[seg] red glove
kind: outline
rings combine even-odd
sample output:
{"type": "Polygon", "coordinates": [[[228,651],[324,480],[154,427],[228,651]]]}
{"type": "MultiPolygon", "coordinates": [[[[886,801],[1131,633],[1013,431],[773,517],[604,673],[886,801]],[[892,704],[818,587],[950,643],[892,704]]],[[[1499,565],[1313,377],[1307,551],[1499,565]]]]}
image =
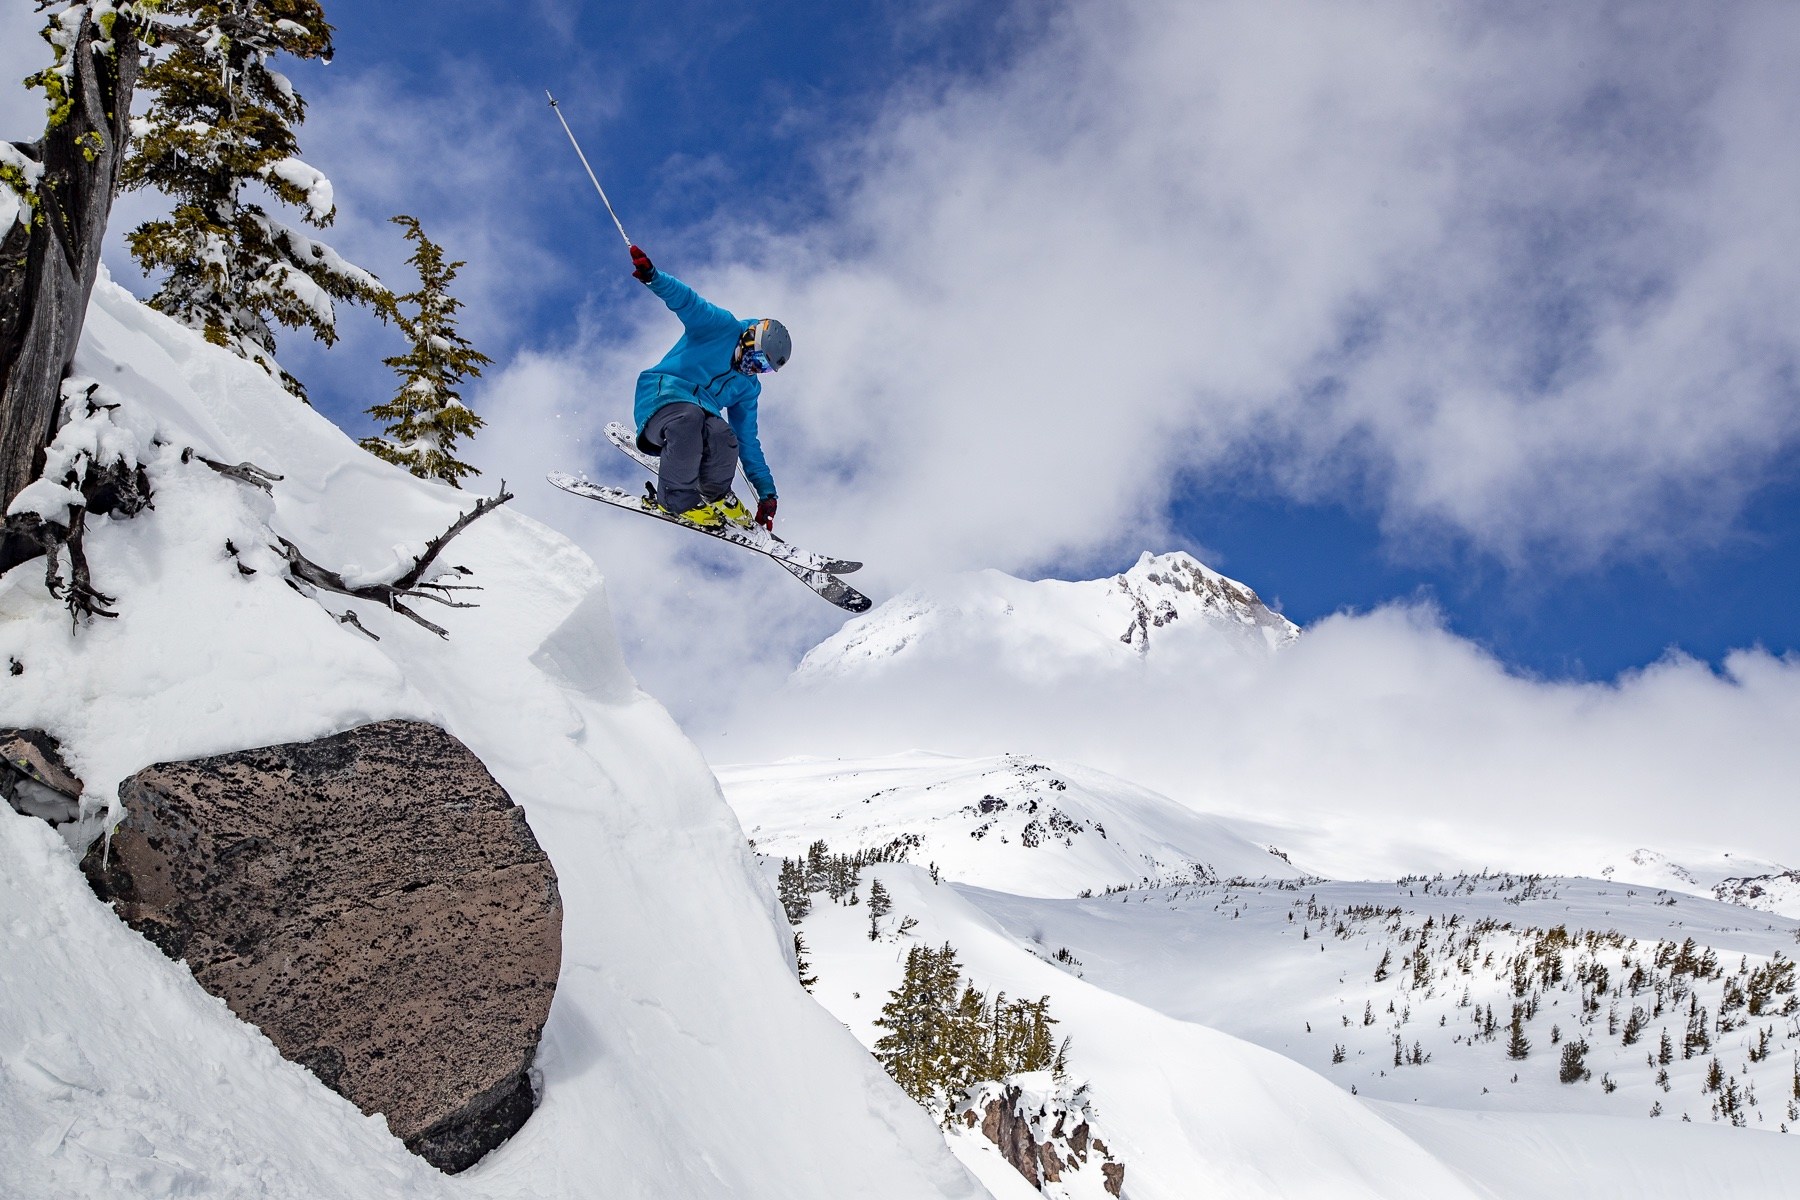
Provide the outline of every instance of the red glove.
{"type": "Polygon", "coordinates": [[[633,243],[630,247],[630,255],[635,268],[632,274],[639,280],[647,285],[652,282],[656,273],[656,269],[647,255],[637,246],[633,243]]]}
{"type": "Polygon", "coordinates": [[[771,496],[759,501],[755,517],[755,522],[772,533],[773,523],[777,508],[777,497],[771,496]]]}

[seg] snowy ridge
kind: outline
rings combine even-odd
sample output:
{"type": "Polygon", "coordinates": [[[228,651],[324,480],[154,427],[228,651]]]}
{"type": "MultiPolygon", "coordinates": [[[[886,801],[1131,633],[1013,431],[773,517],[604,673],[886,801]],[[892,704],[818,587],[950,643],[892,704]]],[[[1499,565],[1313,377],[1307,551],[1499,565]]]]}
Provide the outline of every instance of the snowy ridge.
{"type": "MultiPolygon", "coordinates": [[[[814,994],[868,1046],[881,1031],[872,1024],[901,974],[908,945],[953,944],[969,980],[1016,997],[1048,996],[1058,1035],[1071,1038],[1070,1077],[1087,1085],[1094,1106],[1104,1115],[1108,1148],[1126,1166],[1125,1193],[1134,1200],[1181,1200],[1214,1194],[1242,1200],[1307,1197],[1451,1200],[1480,1194],[1358,1100],[1312,1071],[1280,1055],[1200,1024],[1170,1016],[1049,963],[1046,942],[996,921],[982,906],[999,894],[932,881],[925,870],[909,864],[882,864],[864,870],[864,892],[879,878],[894,902],[882,940],[869,941],[867,907],[821,903],[800,924],[819,978],[814,994]],[[905,916],[918,922],[907,936],[891,932],[905,916]]],[[[957,1133],[950,1144],[1001,1200],[1023,1200],[1034,1194],[980,1139],[957,1133]]],[[[1047,905],[1092,905],[1102,912],[1121,912],[1118,901],[1038,901],[1047,905]]]]}
{"type": "Polygon", "coordinates": [[[1790,870],[1774,874],[1725,879],[1713,887],[1712,894],[1718,900],[1792,918],[1800,918],[1800,872],[1790,870]]]}
{"type": "Polygon", "coordinates": [[[1225,645],[1240,653],[1263,653],[1290,643],[1301,633],[1292,623],[1268,609],[1250,588],[1210,570],[1187,553],[1143,554],[1134,566],[1120,575],[1092,581],[1024,581],[990,569],[907,590],[809,651],[793,675],[797,683],[819,681],[835,675],[876,671],[921,657],[985,657],[1030,665],[1037,674],[1052,675],[1104,665],[1123,666],[1142,659],[1175,661],[1225,645]]]}
{"type": "Polygon", "coordinates": [[[1800,876],[1781,863],[1742,854],[1705,850],[1667,851],[1640,847],[1619,858],[1609,860],[1593,872],[1597,877],[1620,883],[1667,890],[1734,903],[1791,916],[1800,916],[1800,908],[1770,907],[1787,903],[1791,893],[1800,893],[1793,883],[1800,876]]]}
{"type": "Polygon", "coordinates": [[[935,863],[947,879],[1022,895],[1067,897],[1119,887],[1240,877],[1294,878],[1302,872],[1255,840],[1250,826],[1190,811],[1163,796],[1093,769],[1010,756],[968,760],[913,753],[871,760],[811,761],[717,769],[722,785],[761,853],[785,856],[801,854],[815,838],[823,838],[839,853],[895,847],[915,864],[935,863]]]}
{"type": "Polygon", "coordinates": [[[121,779],[149,763],[319,736],[390,716],[437,722],[471,747],[520,806],[557,869],[565,913],[562,975],[537,1059],[542,1105],[517,1136],[456,1180],[445,1178],[241,1023],[89,894],[67,847],[46,824],[0,810],[0,1195],[352,1198],[617,1196],[974,1197],[982,1193],[923,1116],[794,980],[791,936],[705,763],[658,704],[638,690],[620,658],[601,578],[590,560],[559,535],[507,508],[471,525],[445,557],[474,571],[480,608],[436,611],[446,642],[376,606],[290,589],[269,545],[276,530],[334,569],[375,571],[470,505],[468,494],[418,481],[370,456],[259,370],[146,309],[105,280],[97,287],[76,369],[103,382],[156,431],[146,462],[157,488],[155,506],[132,521],[96,520],[87,541],[97,586],[119,598],[121,616],[71,633],[67,615],[29,566],[0,578],[0,661],[17,660],[21,674],[0,676],[0,724],[44,728],[59,738],[93,805],[105,806],[121,779]],[[186,446],[225,462],[250,461],[285,476],[272,498],[181,457],[186,446]],[[335,619],[349,607],[378,642],[335,619]]]}

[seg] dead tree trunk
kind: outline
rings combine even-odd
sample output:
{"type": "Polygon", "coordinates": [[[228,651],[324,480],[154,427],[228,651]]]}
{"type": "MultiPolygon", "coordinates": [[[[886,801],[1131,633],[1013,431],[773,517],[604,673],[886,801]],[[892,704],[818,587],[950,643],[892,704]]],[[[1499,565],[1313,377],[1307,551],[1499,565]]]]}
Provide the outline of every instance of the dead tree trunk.
{"type": "MultiPolygon", "coordinates": [[[[60,386],[73,361],[100,260],[103,239],[129,135],[130,107],[141,55],[137,21],[122,5],[110,23],[110,37],[97,25],[91,9],[83,8],[75,41],[67,55],[67,109],[54,109],[43,139],[14,145],[42,168],[29,226],[15,224],[0,237],[0,515],[43,468],[43,453],[60,425],[60,386]]],[[[43,533],[9,520],[0,525],[0,573],[45,549],[43,533]]]]}

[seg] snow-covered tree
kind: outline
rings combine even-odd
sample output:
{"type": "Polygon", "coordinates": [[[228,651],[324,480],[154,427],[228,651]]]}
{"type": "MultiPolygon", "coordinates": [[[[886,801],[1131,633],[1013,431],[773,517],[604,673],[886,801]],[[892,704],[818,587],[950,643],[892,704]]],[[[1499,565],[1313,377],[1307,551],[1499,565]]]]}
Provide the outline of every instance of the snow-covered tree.
{"type": "Polygon", "coordinates": [[[420,281],[417,290],[396,297],[390,314],[410,343],[408,353],[383,360],[402,380],[394,400],[369,408],[369,414],[385,424],[384,436],[362,439],[362,447],[422,478],[436,479],[459,488],[462,477],[480,472],[454,456],[457,438],[473,435],[485,422],[463,403],[458,387],[468,377],[481,375],[481,368],[491,362],[456,331],[455,315],[462,305],[448,291],[462,262],[446,262],[441,247],[425,235],[416,219],[405,215],[393,218],[416,248],[410,259],[420,281]]]}
{"type": "Polygon", "coordinates": [[[317,0],[163,0],[168,50],[142,73],[141,84],[153,96],[145,115],[132,123],[137,147],[125,164],[124,187],[157,189],[174,203],[170,216],[141,224],[126,240],[145,272],[163,277],[151,305],[261,366],[304,400],[305,388],[278,365],[272,320],[290,329],[306,328],[329,346],[337,339],[335,300],[374,303],[388,294],[374,276],[345,260],[329,246],[275,217],[255,197],[259,191],[303,210],[301,220],[316,227],[329,226],[336,214],[331,182],[299,157],[294,129],[304,118],[306,104],[287,78],[268,64],[279,53],[303,59],[330,59],[331,29],[317,0]]]}

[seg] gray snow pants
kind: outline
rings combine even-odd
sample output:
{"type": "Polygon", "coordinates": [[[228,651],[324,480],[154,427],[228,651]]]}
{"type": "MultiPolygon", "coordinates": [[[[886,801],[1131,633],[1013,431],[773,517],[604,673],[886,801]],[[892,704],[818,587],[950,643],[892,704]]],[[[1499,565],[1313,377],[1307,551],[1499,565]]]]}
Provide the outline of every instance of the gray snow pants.
{"type": "Polygon", "coordinates": [[[643,431],[643,441],[660,448],[658,500],[666,508],[677,514],[721,498],[730,493],[738,462],[738,439],[726,421],[692,403],[675,403],[664,406],[652,414],[643,431]]]}

